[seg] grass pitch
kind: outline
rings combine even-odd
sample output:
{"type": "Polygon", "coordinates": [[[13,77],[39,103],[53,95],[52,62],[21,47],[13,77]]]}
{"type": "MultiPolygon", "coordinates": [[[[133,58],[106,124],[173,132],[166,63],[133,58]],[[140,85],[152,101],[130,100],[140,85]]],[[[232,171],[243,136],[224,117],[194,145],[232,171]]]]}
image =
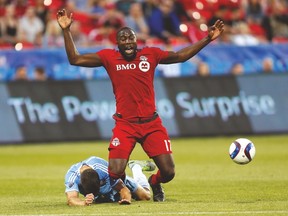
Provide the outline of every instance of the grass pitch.
{"type": "MultiPolygon", "coordinates": [[[[70,207],[66,205],[66,198],[64,192],[64,176],[68,168],[73,164],[92,155],[100,156],[107,159],[108,153],[108,141],[64,143],[55,143],[23,145],[10,145],[0,147],[0,215],[102,215],[107,216],[112,215],[154,215],[158,216],[179,215],[262,215],[267,216],[288,215],[288,135],[279,136],[247,136],[256,146],[256,155],[253,161],[246,165],[237,165],[229,158],[228,151],[231,142],[238,137],[220,137],[173,139],[172,144],[176,168],[176,175],[174,180],[163,186],[166,193],[166,201],[162,203],[156,203],[152,201],[134,201],[128,206],[121,206],[116,203],[97,204],[86,207],[70,207]]],[[[140,145],[137,145],[130,159],[148,159],[140,145]]],[[[131,174],[129,168],[126,173],[131,174]]],[[[152,173],[146,173],[148,177],[152,173]]]]}

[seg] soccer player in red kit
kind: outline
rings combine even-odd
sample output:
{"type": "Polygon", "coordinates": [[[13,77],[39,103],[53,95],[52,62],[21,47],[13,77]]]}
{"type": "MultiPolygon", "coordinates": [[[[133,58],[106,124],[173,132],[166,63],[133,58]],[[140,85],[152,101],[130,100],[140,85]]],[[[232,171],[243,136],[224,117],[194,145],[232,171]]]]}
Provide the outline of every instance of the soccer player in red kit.
{"type": "Polygon", "coordinates": [[[221,20],[217,20],[214,25],[209,28],[207,36],[201,40],[177,52],[169,51],[165,51],[155,47],[145,47],[141,49],[137,49],[137,38],[134,31],[127,27],[121,28],[117,34],[117,40],[118,50],[114,49],[104,49],[95,53],[79,54],[76,48],[69,29],[72,23],[72,14],[68,15],[64,9],[57,12],[57,19],[59,24],[63,31],[66,52],[71,65],[90,67],[98,67],[103,66],[106,70],[111,80],[116,101],[116,112],[113,117],[116,123],[113,132],[109,147],[109,169],[110,183],[113,188],[120,193],[121,198],[119,204],[131,204],[131,193],[123,183],[125,176],[125,169],[131,153],[137,142],[140,143],[143,149],[149,157],[153,159],[158,168],[157,173],[149,176],[149,182],[153,192],[153,200],[161,202],[165,200],[164,192],[160,183],[166,183],[170,181],[174,178],[175,172],[174,163],[172,155],[170,139],[165,128],[162,124],[161,120],[156,111],[154,88],[153,84],[155,69],[158,64],[168,64],[184,62],[192,57],[212,41],[219,37],[224,29],[224,24],[221,20]]]}

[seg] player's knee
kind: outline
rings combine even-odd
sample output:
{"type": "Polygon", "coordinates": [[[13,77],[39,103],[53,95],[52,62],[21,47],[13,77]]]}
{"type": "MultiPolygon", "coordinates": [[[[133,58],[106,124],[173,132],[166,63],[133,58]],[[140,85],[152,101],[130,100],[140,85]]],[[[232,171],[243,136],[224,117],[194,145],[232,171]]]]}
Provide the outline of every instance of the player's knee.
{"type": "Polygon", "coordinates": [[[162,177],[162,182],[165,183],[171,181],[175,176],[175,170],[173,169],[169,169],[167,170],[163,173],[161,173],[162,177]]]}
{"type": "Polygon", "coordinates": [[[127,160],[125,159],[109,159],[108,172],[110,173],[108,174],[113,173],[115,175],[117,175],[121,177],[125,171],[127,163],[127,160]]]}
{"type": "Polygon", "coordinates": [[[174,172],[169,172],[168,174],[165,178],[167,182],[171,181],[175,176],[175,172],[173,171],[174,172]]]}

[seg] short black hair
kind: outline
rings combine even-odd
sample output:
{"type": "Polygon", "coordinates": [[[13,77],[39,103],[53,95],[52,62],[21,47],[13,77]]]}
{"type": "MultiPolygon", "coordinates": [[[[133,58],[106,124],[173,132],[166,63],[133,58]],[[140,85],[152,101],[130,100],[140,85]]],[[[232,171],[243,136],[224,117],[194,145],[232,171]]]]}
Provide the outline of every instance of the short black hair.
{"type": "Polygon", "coordinates": [[[95,196],[97,196],[99,192],[100,188],[100,181],[98,173],[95,170],[91,169],[85,169],[81,174],[81,184],[84,190],[85,194],[85,195],[91,193],[95,196]]]}
{"type": "Polygon", "coordinates": [[[133,32],[135,35],[135,31],[129,27],[126,26],[121,28],[117,31],[117,39],[119,36],[120,32],[127,30],[133,32]]]}

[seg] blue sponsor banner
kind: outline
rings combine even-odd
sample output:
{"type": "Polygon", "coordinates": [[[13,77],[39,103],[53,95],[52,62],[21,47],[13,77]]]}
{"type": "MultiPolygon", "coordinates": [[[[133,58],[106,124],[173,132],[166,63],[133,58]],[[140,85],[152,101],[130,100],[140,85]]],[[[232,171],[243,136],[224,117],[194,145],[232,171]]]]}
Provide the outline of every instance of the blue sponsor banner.
{"type": "Polygon", "coordinates": [[[170,99],[167,93],[164,80],[162,79],[156,79],[154,83],[155,88],[156,102],[157,111],[162,120],[163,125],[164,125],[169,133],[170,136],[178,136],[180,135],[179,130],[175,113],[176,111],[172,101],[170,99]]]}
{"type": "Polygon", "coordinates": [[[1,109],[0,116],[1,125],[0,128],[0,142],[2,143],[21,142],[25,141],[22,135],[20,126],[14,113],[9,104],[10,103],[9,98],[9,92],[6,85],[2,83],[0,83],[0,111],[1,109]]]}
{"type": "Polygon", "coordinates": [[[279,133],[288,132],[288,76],[283,74],[273,75],[272,74],[259,77],[260,76],[239,77],[237,80],[239,86],[241,90],[239,93],[240,102],[246,115],[248,116],[254,133],[279,133]]]}
{"type": "MultiPolygon", "coordinates": [[[[13,117],[10,121],[15,122],[21,130],[23,137],[23,141],[28,142],[55,141],[68,140],[99,139],[99,132],[96,124],[91,120],[91,103],[87,96],[85,87],[83,81],[60,81],[58,82],[50,81],[48,82],[12,82],[7,85],[9,92],[6,99],[9,105],[9,111],[14,113],[13,117]]],[[[11,136],[11,140],[15,139],[11,136]]]]}
{"type": "Polygon", "coordinates": [[[175,110],[175,116],[178,128],[179,128],[179,136],[204,135],[217,135],[241,133],[252,133],[248,117],[242,111],[242,109],[238,102],[239,98],[238,94],[239,90],[235,77],[231,76],[225,76],[221,77],[195,78],[186,78],[168,79],[164,80],[168,97],[167,99],[171,101],[175,110]]]}
{"type": "MultiPolygon", "coordinates": [[[[155,79],[156,106],[163,123],[171,137],[213,135],[252,134],[275,133],[288,133],[288,74],[272,74],[270,75],[230,76],[218,76],[203,78],[195,77],[185,78],[155,79]]],[[[115,123],[112,116],[115,112],[115,101],[110,80],[92,80],[90,81],[58,81],[36,82],[13,82],[6,84],[0,84],[0,119],[2,123],[0,130],[0,143],[40,142],[53,141],[86,140],[110,139],[115,123]]]]}
{"type": "Polygon", "coordinates": [[[86,89],[91,105],[91,120],[98,126],[100,133],[100,138],[104,139],[108,139],[110,138],[112,134],[112,130],[115,124],[114,120],[112,117],[115,112],[115,99],[114,97],[110,80],[104,80],[100,81],[93,80],[85,82],[85,85],[86,89]]]}

